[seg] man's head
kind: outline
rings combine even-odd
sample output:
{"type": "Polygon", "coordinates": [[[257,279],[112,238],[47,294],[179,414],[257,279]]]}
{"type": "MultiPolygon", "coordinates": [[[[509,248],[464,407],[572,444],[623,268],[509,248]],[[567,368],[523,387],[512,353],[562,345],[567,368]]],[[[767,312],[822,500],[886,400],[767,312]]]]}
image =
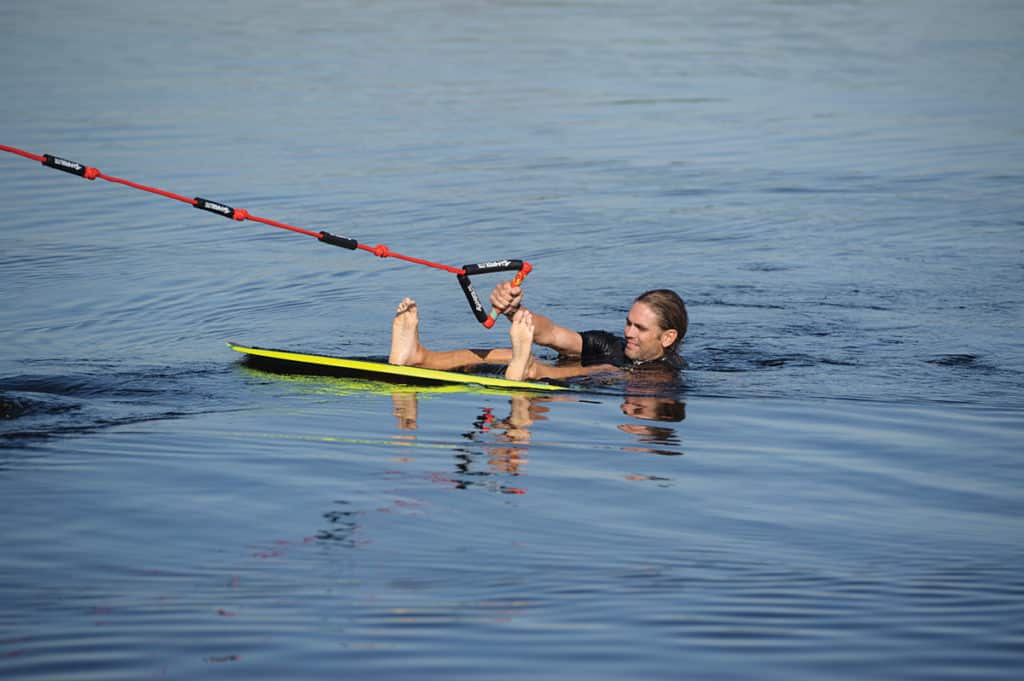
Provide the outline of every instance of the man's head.
{"type": "Polygon", "coordinates": [[[658,289],[645,292],[636,298],[627,316],[624,334],[627,341],[625,351],[626,358],[636,361],[647,361],[657,359],[668,354],[677,353],[680,344],[687,331],[688,317],[684,302],[675,292],[667,289],[658,289]]]}

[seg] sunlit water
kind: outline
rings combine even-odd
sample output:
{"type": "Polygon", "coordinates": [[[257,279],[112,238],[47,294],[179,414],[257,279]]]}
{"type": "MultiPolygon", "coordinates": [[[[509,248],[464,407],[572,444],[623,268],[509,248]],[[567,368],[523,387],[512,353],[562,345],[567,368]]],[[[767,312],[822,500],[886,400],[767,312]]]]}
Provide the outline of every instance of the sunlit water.
{"type": "Polygon", "coordinates": [[[257,223],[228,221],[146,193],[56,172],[7,153],[0,156],[0,510],[0,677],[24,679],[384,678],[1017,679],[1024,670],[1022,399],[1024,296],[1024,6],[1013,2],[707,2],[177,3],[171,6],[16,1],[0,4],[0,143],[81,161],[111,174],[454,266],[503,257],[529,260],[528,303],[572,327],[619,329],[633,295],[659,285],[679,290],[691,311],[683,384],[653,400],[616,383],[586,384],[554,397],[465,389],[423,390],[355,380],[274,375],[241,365],[224,341],[382,359],[395,304],[406,294],[420,302],[423,340],[433,347],[505,345],[507,325],[488,332],[476,323],[450,273],[335,248],[257,223]]]}

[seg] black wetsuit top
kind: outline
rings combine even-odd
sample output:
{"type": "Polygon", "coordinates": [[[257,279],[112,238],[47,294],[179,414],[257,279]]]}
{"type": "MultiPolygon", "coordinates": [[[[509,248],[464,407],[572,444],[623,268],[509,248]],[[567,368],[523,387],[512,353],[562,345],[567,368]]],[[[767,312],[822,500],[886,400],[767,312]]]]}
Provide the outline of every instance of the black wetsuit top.
{"type": "Polygon", "coordinates": [[[686,365],[685,361],[676,353],[669,353],[658,359],[638,362],[630,359],[625,356],[626,339],[608,332],[592,330],[581,332],[582,341],[581,364],[585,366],[599,364],[610,364],[618,367],[630,369],[642,366],[660,366],[675,370],[683,369],[686,365]]]}

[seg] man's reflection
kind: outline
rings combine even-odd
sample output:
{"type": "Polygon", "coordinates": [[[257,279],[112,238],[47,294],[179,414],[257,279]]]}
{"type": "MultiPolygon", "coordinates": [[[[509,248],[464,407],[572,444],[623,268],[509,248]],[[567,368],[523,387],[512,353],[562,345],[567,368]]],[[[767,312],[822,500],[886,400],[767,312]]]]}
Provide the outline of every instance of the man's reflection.
{"type": "MultiPolygon", "coordinates": [[[[474,422],[474,429],[464,434],[466,438],[480,443],[488,453],[493,471],[515,473],[526,463],[526,453],[531,437],[531,427],[537,421],[546,421],[549,411],[548,402],[575,399],[570,397],[513,395],[509,399],[509,415],[503,419],[497,418],[490,407],[486,407],[474,422]],[[487,433],[488,443],[481,442],[481,435],[487,433]]],[[[683,421],[685,417],[685,403],[672,397],[641,394],[626,394],[619,408],[623,414],[637,420],[669,423],[683,421]]],[[[623,447],[624,451],[644,452],[662,455],[679,455],[683,453],[677,449],[666,449],[665,446],[678,447],[682,442],[674,427],[635,423],[626,423],[618,426],[619,431],[637,436],[641,447],[623,447]]],[[[393,412],[400,430],[413,430],[417,429],[418,407],[416,392],[396,392],[392,394],[393,412]]]]}
{"type": "MultiPolygon", "coordinates": [[[[674,456],[682,455],[682,451],[675,448],[681,446],[681,440],[675,428],[671,426],[655,426],[647,424],[628,423],[617,426],[620,431],[637,436],[640,446],[621,448],[625,451],[674,456]]],[[[673,398],[628,395],[621,406],[622,413],[635,419],[665,422],[677,422],[685,419],[685,404],[673,398]]]]}
{"type": "MultiPolygon", "coordinates": [[[[531,435],[530,427],[538,421],[546,421],[549,408],[546,403],[559,398],[516,395],[509,397],[509,415],[503,419],[495,418],[490,408],[485,408],[483,416],[475,422],[477,430],[463,434],[467,438],[478,442],[487,456],[488,466],[491,471],[518,476],[526,464],[531,435]],[[488,443],[480,442],[479,433],[489,433],[488,443]]],[[[525,491],[518,488],[502,489],[514,493],[521,493],[525,491]]]]}
{"type": "Polygon", "coordinates": [[[627,395],[621,406],[622,413],[637,419],[676,422],[685,420],[685,404],[673,398],[663,397],[650,397],[638,395],[627,395]]]}

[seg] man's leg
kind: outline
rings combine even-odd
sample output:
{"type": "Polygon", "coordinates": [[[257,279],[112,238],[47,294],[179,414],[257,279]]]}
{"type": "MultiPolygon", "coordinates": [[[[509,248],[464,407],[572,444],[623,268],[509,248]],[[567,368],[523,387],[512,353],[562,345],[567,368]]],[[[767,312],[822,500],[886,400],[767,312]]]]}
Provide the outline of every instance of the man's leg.
{"type": "Polygon", "coordinates": [[[418,309],[415,302],[409,298],[405,298],[398,306],[393,322],[391,351],[388,360],[391,364],[443,370],[448,370],[483,363],[507,364],[513,355],[509,349],[463,349],[448,351],[432,351],[426,348],[420,343],[418,335],[418,309]]]}

